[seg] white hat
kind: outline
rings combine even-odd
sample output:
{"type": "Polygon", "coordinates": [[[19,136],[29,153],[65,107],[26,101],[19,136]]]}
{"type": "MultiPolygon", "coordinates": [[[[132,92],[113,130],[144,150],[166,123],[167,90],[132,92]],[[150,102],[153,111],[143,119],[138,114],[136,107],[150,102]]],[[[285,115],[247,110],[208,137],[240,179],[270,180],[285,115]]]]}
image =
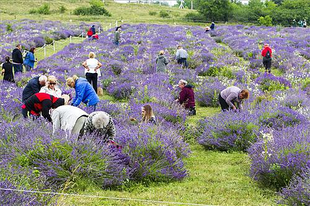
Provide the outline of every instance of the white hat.
{"type": "MultiPolygon", "coordinates": [[[[97,113],[93,116],[92,121],[92,123],[96,129],[99,129],[104,128],[108,125],[109,121],[109,117],[107,113],[100,111],[99,112],[95,112],[97,113]]],[[[91,114],[90,115],[91,117],[91,114]]]]}

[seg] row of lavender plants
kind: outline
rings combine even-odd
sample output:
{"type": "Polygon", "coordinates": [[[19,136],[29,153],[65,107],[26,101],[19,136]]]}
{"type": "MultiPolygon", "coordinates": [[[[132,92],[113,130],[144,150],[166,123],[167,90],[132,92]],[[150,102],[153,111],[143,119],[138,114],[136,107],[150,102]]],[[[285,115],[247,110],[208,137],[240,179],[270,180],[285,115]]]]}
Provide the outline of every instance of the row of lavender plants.
{"type": "MultiPolygon", "coordinates": [[[[48,42],[50,44],[54,40],[66,39],[70,36],[79,36],[83,33],[85,38],[86,31],[90,28],[91,24],[82,22],[78,25],[66,23],[63,23],[59,21],[50,21],[46,20],[38,21],[25,19],[23,20],[5,20],[0,23],[0,62],[4,62],[4,56],[11,56],[12,51],[17,44],[21,44],[24,49],[28,50],[32,47],[41,47],[48,42]]],[[[97,29],[100,25],[96,22],[97,29]]]]}
{"type": "MultiPolygon", "coordinates": [[[[102,33],[97,41],[86,41],[81,44],[69,45],[63,50],[39,63],[36,70],[16,77],[17,86],[21,87],[33,76],[44,70],[58,77],[60,83],[64,89],[65,78],[74,74],[84,77],[84,69],[81,65],[90,51],[95,52],[98,59],[103,65],[100,83],[107,93],[117,99],[126,99],[127,103],[114,103],[106,101],[101,102],[99,108],[110,113],[115,118],[118,134],[116,140],[123,147],[123,151],[108,151],[116,165],[105,164],[100,175],[100,186],[104,187],[114,185],[124,184],[128,180],[144,180],[181,179],[187,175],[182,159],[190,152],[180,135],[187,129],[183,126],[186,116],[184,110],[173,102],[179,93],[173,86],[181,79],[185,79],[195,86],[197,103],[203,106],[218,106],[217,99],[218,93],[227,86],[234,85],[251,90],[251,97],[246,106],[246,112],[238,114],[232,113],[219,114],[211,119],[201,120],[194,135],[199,137],[197,141],[209,149],[248,151],[253,161],[251,172],[252,176],[266,185],[271,185],[281,188],[293,182],[283,193],[286,201],[294,200],[298,185],[306,185],[295,181],[307,182],[307,172],[300,178],[293,176],[301,174],[309,163],[305,160],[298,160],[303,156],[296,156],[299,166],[295,164],[291,165],[291,176],[281,176],[283,161],[288,161],[286,157],[271,161],[264,153],[260,153],[259,145],[269,145],[260,143],[271,133],[276,138],[275,133],[270,132],[301,125],[307,125],[308,97],[304,92],[297,90],[303,86],[296,84],[290,79],[262,73],[257,69],[263,65],[257,61],[257,68],[253,69],[251,60],[237,56],[234,45],[217,43],[223,34],[230,36],[223,31],[229,31],[230,26],[220,26],[214,39],[208,36],[198,27],[177,27],[139,24],[141,25],[123,25],[121,44],[118,48],[112,43],[114,34],[110,31],[102,33]],[[151,104],[160,125],[154,127],[137,125],[129,121],[130,116],[139,119],[141,106],[147,103],[151,104]],[[174,62],[175,49],[180,43],[189,53],[188,61],[190,65],[188,69],[182,68],[174,62]],[[166,73],[155,73],[155,59],[158,53],[163,48],[170,62],[166,73]],[[115,180],[103,172],[115,168],[115,180]],[[281,167],[276,172],[270,168],[277,164],[281,167]],[[272,182],[272,174],[280,181],[272,182]],[[267,166],[261,171],[262,164],[267,166]],[[257,160],[253,157],[263,157],[257,160]]],[[[73,162],[69,172],[60,174],[72,174],[74,178],[65,178],[56,172],[51,172],[47,169],[53,169],[57,166],[52,164],[51,168],[40,168],[40,173],[49,177],[41,187],[59,189],[79,178],[75,176],[80,169],[73,166],[86,164],[73,162]]],[[[284,154],[292,154],[299,153],[293,146],[291,150],[283,150],[279,144],[274,151],[273,157],[284,154]]],[[[54,151],[58,144],[53,141],[64,141],[61,135],[52,137],[53,142],[47,145],[54,151]]],[[[93,177],[84,181],[97,182],[91,170],[89,173],[81,173],[79,177],[93,177]]],[[[5,115],[6,121],[14,121],[19,118],[18,113],[5,115]]],[[[244,36],[244,41],[249,41],[252,37],[245,32],[241,32],[237,35],[244,36]]],[[[287,144],[299,146],[291,135],[287,144]]],[[[239,26],[241,31],[253,30],[257,28],[246,28],[239,26]]],[[[65,150],[73,151],[76,146],[69,143],[69,149],[65,150]]],[[[39,166],[26,163],[27,168],[39,166]]],[[[47,154],[44,161],[48,161],[51,154],[47,154]]],[[[17,109],[20,97],[17,93],[17,104],[17,109]]],[[[83,163],[91,160],[82,159],[83,163]]],[[[95,164],[101,164],[94,159],[95,164]]],[[[10,108],[4,111],[11,112],[10,108]]],[[[306,139],[301,138],[304,144],[306,139]]]]}

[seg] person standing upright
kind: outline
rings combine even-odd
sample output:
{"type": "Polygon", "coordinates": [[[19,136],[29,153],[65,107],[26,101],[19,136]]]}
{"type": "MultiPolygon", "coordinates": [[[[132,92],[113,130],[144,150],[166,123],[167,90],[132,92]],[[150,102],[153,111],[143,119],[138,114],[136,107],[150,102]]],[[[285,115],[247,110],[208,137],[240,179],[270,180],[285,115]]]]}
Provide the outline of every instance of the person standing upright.
{"type": "Polygon", "coordinates": [[[120,38],[121,26],[117,26],[119,27],[116,27],[114,38],[114,44],[118,46],[119,44],[120,38]]]}
{"type": "Polygon", "coordinates": [[[272,55],[272,50],[269,46],[269,44],[265,43],[264,48],[262,51],[261,55],[263,56],[263,64],[265,68],[265,72],[271,73],[271,69],[272,55]]]}
{"type": "Polygon", "coordinates": [[[213,31],[215,28],[215,23],[213,21],[210,26],[211,31],[213,31]]]}
{"type": "Polygon", "coordinates": [[[21,50],[21,45],[19,44],[17,44],[15,49],[13,50],[12,54],[12,58],[13,62],[14,72],[15,74],[19,72],[23,72],[23,58],[21,50]]]}
{"type": "Polygon", "coordinates": [[[187,51],[182,48],[183,47],[179,45],[177,48],[176,57],[177,63],[186,66],[184,67],[188,67],[187,60],[188,55],[187,51]]]}
{"type": "Polygon", "coordinates": [[[156,72],[166,72],[166,65],[168,64],[168,60],[167,59],[164,55],[164,51],[162,49],[159,53],[158,57],[156,59],[156,72]]]}
{"type": "Polygon", "coordinates": [[[30,71],[34,68],[34,64],[36,60],[34,55],[36,48],[34,47],[32,47],[29,52],[27,52],[24,63],[26,70],[26,71],[30,71]]]}
{"type": "Polygon", "coordinates": [[[102,76],[101,75],[100,68],[102,65],[95,57],[96,57],[95,53],[91,52],[89,54],[89,59],[86,60],[82,65],[83,65],[85,69],[85,73],[87,81],[92,85],[96,93],[99,91],[97,91],[97,87],[98,77],[102,76]]]}
{"type": "Polygon", "coordinates": [[[11,61],[10,63],[10,58],[11,57],[7,56],[5,58],[5,63],[3,63],[2,68],[2,75],[4,75],[3,80],[4,81],[8,81],[14,83],[15,81],[14,82],[13,67],[11,61]]]}

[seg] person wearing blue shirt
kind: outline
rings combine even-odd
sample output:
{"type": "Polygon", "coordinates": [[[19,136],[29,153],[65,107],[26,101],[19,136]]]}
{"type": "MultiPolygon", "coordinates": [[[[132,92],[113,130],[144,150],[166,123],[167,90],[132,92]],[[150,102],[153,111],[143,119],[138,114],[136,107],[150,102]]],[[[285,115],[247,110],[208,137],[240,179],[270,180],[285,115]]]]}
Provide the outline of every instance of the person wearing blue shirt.
{"type": "Polygon", "coordinates": [[[24,62],[24,65],[26,69],[26,71],[30,71],[34,68],[34,64],[36,60],[34,54],[34,53],[36,49],[37,48],[32,47],[29,52],[27,52],[24,62]]]}
{"type": "Polygon", "coordinates": [[[76,93],[75,97],[72,101],[71,105],[73,106],[77,106],[82,102],[86,104],[88,105],[86,106],[92,106],[94,107],[94,111],[96,110],[96,106],[99,101],[99,98],[92,86],[86,79],[81,77],[79,79],[79,77],[75,75],[72,77],[67,78],[66,83],[70,88],[75,88],[75,93],[76,93]]]}

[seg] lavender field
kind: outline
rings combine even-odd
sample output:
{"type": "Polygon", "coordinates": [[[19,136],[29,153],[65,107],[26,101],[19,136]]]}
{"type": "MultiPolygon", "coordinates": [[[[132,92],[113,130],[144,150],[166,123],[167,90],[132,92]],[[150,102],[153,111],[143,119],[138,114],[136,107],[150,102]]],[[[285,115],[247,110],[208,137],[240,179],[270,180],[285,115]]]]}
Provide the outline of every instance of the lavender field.
{"type": "MultiPolygon", "coordinates": [[[[121,41],[118,47],[113,44],[113,29],[101,33],[98,40],[93,41],[86,39],[82,44],[70,44],[61,51],[39,62],[35,70],[15,76],[16,84],[1,82],[1,91],[0,182],[0,187],[33,190],[63,192],[87,191],[88,184],[106,191],[118,191],[142,183],[148,185],[157,185],[182,184],[194,176],[191,163],[185,164],[189,158],[197,154],[190,149],[200,147],[205,149],[197,159],[210,156],[210,150],[229,159],[237,154],[245,155],[251,164],[242,175],[251,177],[253,186],[277,194],[265,203],[261,199],[239,201],[240,205],[276,204],[299,205],[310,205],[310,135],[309,131],[310,107],[309,97],[310,93],[310,29],[300,28],[262,27],[237,25],[233,26],[220,26],[208,36],[201,27],[139,24],[135,25],[123,24],[122,29],[121,41]],[[118,149],[91,136],[77,141],[77,136],[67,137],[63,131],[52,134],[52,125],[40,119],[34,121],[23,119],[20,111],[22,89],[30,78],[45,71],[57,77],[63,91],[74,95],[74,91],[65,87],[65,79],[73,75],[84,76],[84,69],[81,63],[87,59],[89,52],[95,52],[99,61],[103,64],[100,85],[105,92],[96,109],[108,112],[115,121],[117,133],[115,140],[123,149],[118,149]],[[219,113],[217,98],[220,90],[233,85],[249,89],[251,98],[245,102],[244,111],[237,113],[231,112],[219,113]],[[210,116],[198,114],[204,118],[197,121],[187,116],[186,111],[174,101],[178,96],[179,91],[174,87],[180,79],[184,79],[195,86],[196,101],[199,111],[215,111],[216,115],[210,116]],[[129,119],[133,117],[140,121],[141,106],[147,103],[153,107],[158,123],[154,125],[133,123],[129,119]],[[264,73],[260,52],[264,43],[269,43],[273,51],[272,75],[264,73]],[[176,46],[181,44],[189,52],[189,68],[183,68],[174,61],[176,46]],[[160,50],[164,50],[169,60],[167,73],[156,73],[155,60],[160,50]]],[[[0,205],[11,205],[15,203],[23,203],[27,205],[41,205],[63,203],[63,197],[0,190],[0,205]]],[[[180,198],[175,201],[205,204],[234,205],[228,196],[221,196],[220,200],[200,198],[195,201],[195,197],[189,200],[180,198]]],[[[213,162],[205,158],[205,167],[213,162]]],[[[204,190],[203,182],[195,187],[204,190]]],[[[205,196],[213,196],[208,191],[204,191],[205,196]]],[[[5,33],[5,25],[1,25],[2,33],[5,33]]],[[[53,30],[48,25],[44,31],[53,30]]],[[[87,111],[91,109],[80,106],[87,111]]],[[[231,192],[238,188],[232,187],[231,192]]],[[[217,193],[221,194],[221,187],[217,193]]],[[[5,43],[11,46],[9,41],[5,43]]]]}

